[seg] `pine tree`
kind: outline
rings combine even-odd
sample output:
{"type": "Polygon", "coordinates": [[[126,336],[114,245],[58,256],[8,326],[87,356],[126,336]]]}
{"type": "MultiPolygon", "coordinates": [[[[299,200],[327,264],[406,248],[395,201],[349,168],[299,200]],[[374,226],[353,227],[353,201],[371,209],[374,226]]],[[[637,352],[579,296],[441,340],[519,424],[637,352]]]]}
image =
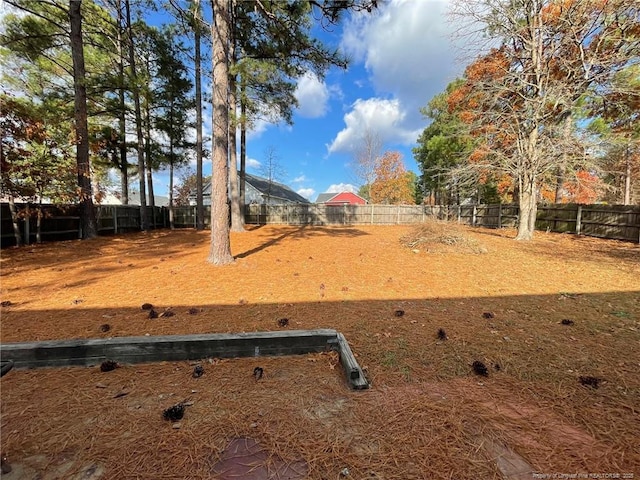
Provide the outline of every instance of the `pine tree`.
{"type": "MultiPolygon", "coordinates": [[[[311,17],[314,12],[328,22],[338,22],[342,13],[349,10],[370,10],[376,6],[376,0],[310,0],[291,2],[238,2],[238,7],[246,10],[233,10],[233,17],[240,23],[247,22],[246,26],[235,31],[239,36],[236,41],[243,54],[237,65],[241,78],[239,84],[245,94],[253,89],[257,92],[264,92],[280,119],[291,113],[291,104],[273,102],[274,98],[287,98],[287,91],[292,92],[293,86],[275,90],[269,88],[274,84],[263,81],[251,82],[249,73],[287,84],[285,77],[297,78],[309,69],[322,72],[331,64],[347,64],[337,51],[331,51],[310,36],[311,17]],[[259,70],[246,68],[261,61],[259,70]]],[[[209,261],[217,265],[225,265],[233,261],[230,248],[228,191],[229,169],[229,108],[228,95],[230,87],[229,74],[234,52],[232,41],[232,3],[227,0],[212,0],[214,22],[212,26],[214,91],[213,98],[213,117],[214,126],[212,154],[213,158],[212,203],[212,235],[209,261]]],[[[265,106],[250,103],[247,94],[240,101],[245,103],[243,111],[250,112],[252,107],[258,111],[265,106]]]]}

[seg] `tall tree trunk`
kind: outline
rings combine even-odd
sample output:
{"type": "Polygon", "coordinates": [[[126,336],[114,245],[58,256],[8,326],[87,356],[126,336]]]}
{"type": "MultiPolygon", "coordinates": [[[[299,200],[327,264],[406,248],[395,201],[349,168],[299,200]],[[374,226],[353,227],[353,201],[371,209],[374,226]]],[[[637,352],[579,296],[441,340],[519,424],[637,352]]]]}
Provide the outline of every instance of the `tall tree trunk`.
{"type": "MultiPolygon", "coordinates": [[[[237,161],[237,128],[238,124],[237,105],[237,88],[236,75],[230,72],[229,79],[229,108],[232,119],[229,130],[229,148],[230,152],[229,171],[230,196],[231,216],[231,230],[237,232],[244,232],[244,220],[241,211],[238,180],[237,161]]],[[[230,54],[231,70],[237,61],[236,48],[236,43],[233,25],[235,24],[235,11],[236,5],[235,0],[231,0],[230,31],[231,36],[230,41],[230,54]]]]}
{"type": "MultiPolygon", "coordinates": [[[[174,187],[174,143],[173,130],[169,135],[169,165],[170,169],[169,174],[169,219],[170,229],[175,230],[174,221],[173,191],[174,187]]],[[[169,118],[173,125],[174,113],[174,103],[171,99],[169,118]]]]}
{"type": "Polygon", "coordinates": [[[129,58],[131,73],[132,91],[134,100],[135,116],[137,139],[137,149],[139,184],[141,230],[148,230],[148,221],[146,205],[145,171],[144,152],[144,140],[142,126],[142,120],[138,80],[136,68],[133,30],[131,21],[130,4],[130,0],[125,0],[127,28],[129,36],[129,58]]]}
{"type": "Polygon", "coordinates": [[[230,157],[229,177],[230,187],[231,219],[231,230],[237,232],[244,232],[244,222],[241,210],[237,164],[237,141],[235,114],[236,108],[235,79],[231,76],[230,83],[231,89],[229,98],[230,110],[234,115],[234,121],[230,127],[229,131],[230,143],[229,141],[230,157]]]}
{"type": "Polygon", "coordinates": [[[14,195],[10,194],[8,199],[12,222],[12,226],[14,234],[14,237],[16,241],[16,246],[20,247],[23,246],[23,240],[22,235],[20,231],[18,220],[18,216],[15,204],[14,195]]]}
{"type": "Polygon", "coordinates": [[[155,201],[153,183],[153,163],[151,160],[151,120],[150,113],[151,103],[148,87],[145,94],[145,155],[146,177],[149,201],[148,204],[150,207],[155,208],[155,201]]]}
{"type": "Polygon", "coordinates": [[[229,89],[229,40],[230,36],[229,9],[229,0],[212,0],[212,6],[214,21],[212,25],[213,71],[213,130],[212,153],[213,164],[211,198],[211,245],[209,257],[209,262],[218,265],[225,265],[235,261],[231,255],[230,240],[228,190],[228,156],[229,152],[228,145],[229,111],[228,93],[229,89]]]}
{"type": "Polygon", "coordinates": [[[244,231],[244,223],[241,211],[237,165],[237,126],[238,124],[236,111],[237,107],[236,101],[237,97],[236,87],[237,88],[235,75],[230,75],[229,80],[230,89],[229,98],[229,109],[233,118],[229,130],[229,148],[230,152],[229,171],[230,195],[231,213],[231,231],[240,232],[244,231]]]}
{"type": "Polygon", "coordinates": [[[537,213],[537,176],[533,167],[538,164],[538,156],[540,155],[539,136],[538,128],[532,127],[519,143],[518,152],[518,170],[517,181],[519,212],[519,216],[518,231],[515,240],[532,240],[535,229],[535,224],[537,213]]]}
{"type": "Polygon", "coordinates": [[[519,216],[518,231],[515,240],[532,240],[535,229],[535,223],[537,215],[537,201],[536,178],[526,174],[519,180],[519,195],[518,199],[519,207],[519,216]]]}
{"type": "Polygon", "coordinates": [[[623,205],[631,205],[631,188],[632,166],[632,160],[629,146],[626,147],[625,154],[625,160],[626,164],[624,182],[624,192],[623,205]]]}
{"type": "Polygon", "coordinates": [[[196,114],[196,219],[196,230],[204,230],[203,178],[203,130],[202,107],[201,68],[201,45],[200,20],[201,16],[200,1],[196,0],[194,3],[194,33],[195,55],[194,59],[195,75],[195,92],[196,114]]]}
{"type": "Polygon", "coordinates": [[[83,239],[93,238],[97,236],[96,216],[93,204],[91,176],[90,172],[86,90],[85,79],[85,68],[82,32],[81,1],[69,0],[70,40],[73,64],[74,90],[76,160],[78,172],[78,184],[80,192],[80,219],[83,239]]]}
{"type": "Polygon", "coordinates": [[[146,172],[146,178],[148,197],[148,206],[154,208],[155,206],[155,202],[153,182],[153,175],[151,162],[145,160],[146,172]]]}
{"type": "Polygon", "coordinates": [[[119,56],[118,62],[119,102],[120,111],[119,112],[119,135],[120,139],[119,150],[120,159],[119,162],[121,185],[121,202],[124,206],[129,204],[128,180],[128,167],[126,137],[126,114],[125,91],[125,72],[124,68],[125,50],[123,35],[123,24],[121,0],[118,0],[116,6],[117,10],[118,24],[117,37],[119,56]]]}
{"type": "Polygon", "coordinates": [[[241,109],[240,134],[240,160],[239,183],[239,202],[244,222],[244,218],[246,206],[246,126],[246,110],[245,87],[244,81],[241,78],[241,88],[240,105],[241,109]]]}
{"type": "MultiPolygon", "coordinates": [[[[556,185],[554,199],[554,203],[558,204],[562,203],[564,182],[565,178],[565,170],[564,165],[558,165],[556,173],[556,185]]],[[[564,156],[567,154],[563,153],[562,155],[564,156]]]]}
{"type": "MultiPolygon", "coordinates": [[[[23,240],[21,232],[19,226],[19,220],[17,210],[15,204],[15,200],[13,192],[9,191],[7,195],[12,224],[12,227],[17,248],[23,246],[23,240]]],[[[4,150],[0,141],[0,166],[5,164],[4,150]]],[[[0,138],[4,139],[5,135],[5,131],[0,127],[0,138]]]]}
{"type": "Polygon", "coordinates": [[[170,149],[170,155],[171,155],[169,164],[170,168],[169,185],[169,219],[170,229],[173,230],[175,229],[174,222],[174,210],[173,199],[174,177],[174,172],[173,149],[173,142],[171,142],[170,149]]]}

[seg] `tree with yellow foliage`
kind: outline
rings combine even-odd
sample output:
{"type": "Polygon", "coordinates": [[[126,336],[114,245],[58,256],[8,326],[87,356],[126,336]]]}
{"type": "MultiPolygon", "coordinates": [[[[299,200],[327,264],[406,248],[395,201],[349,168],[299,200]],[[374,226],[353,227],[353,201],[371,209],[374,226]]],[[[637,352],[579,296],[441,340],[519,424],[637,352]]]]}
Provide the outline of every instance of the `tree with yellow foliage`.
{"type": "Polygon", "coordinates": [[[380,158],[375,170],[375,179],[370,188],[370,195],[372,203],[401,205],[402,204],[414,204],[415,202],[413,191],[411,172],[408,172],[405,167],[400,153],[395,151],[388,151],[380,158]]]}

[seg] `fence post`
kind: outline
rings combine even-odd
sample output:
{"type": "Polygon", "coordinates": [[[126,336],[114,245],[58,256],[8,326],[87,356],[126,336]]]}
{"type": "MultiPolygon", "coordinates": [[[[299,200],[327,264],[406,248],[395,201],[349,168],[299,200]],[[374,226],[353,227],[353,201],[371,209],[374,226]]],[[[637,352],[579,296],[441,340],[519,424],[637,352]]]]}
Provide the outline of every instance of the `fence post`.
{"type": "Polygon", "coordinates": [[[113,215],[114,230],[114,234],[117,234],[118,232],[118,224],[117,220],[118,214],[117,216],[118,208],[115,204],[112,208],[113,208],[113,215]]]}
{"type": "Polygon", "coordinates": [[[471,225],[474,226],[476,225],[477,219],[477,206],[475,203],[473,206],[472,217],[472,221],[471,225]]]}
{"type": "Polygon", "coordinates": [[[375,204],[371,203],[371,209],[370,222],[372,226],[374,223],[374,205],[375,204]]]}
{"type": "Polygon", "coordinates": [[[578,204],[577,208],[576,221],[576,226],[575,233],[578,235],[582,234],[581,233],[581,222],[582,210],[582,206],[578,204]]]}
{"type": "Polygon", "coordinates": [[[460,224],[461,222],[461,205],[457,205],[457,223],[460,224]]]}
{"type": "Polygon", "coordinates": [[[501,229],[502,227],[502,217],[501,219],[502,211],[502,205],[500,202],[498,205],[498,229],[501,229]]]}
{"type": "Polygon", "coordinates": [[[400,220],[400,205],[397,205],[397,213],[396,224],[399,224],[400,223],[399,218],[400,220]]]}

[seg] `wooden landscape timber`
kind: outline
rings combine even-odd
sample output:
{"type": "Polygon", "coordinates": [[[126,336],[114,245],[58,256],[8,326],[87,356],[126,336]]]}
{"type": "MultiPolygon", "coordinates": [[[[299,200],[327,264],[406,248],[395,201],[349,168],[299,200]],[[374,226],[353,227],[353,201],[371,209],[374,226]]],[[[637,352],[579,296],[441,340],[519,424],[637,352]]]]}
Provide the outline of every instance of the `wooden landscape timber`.
{"type": "Polygon", "coordinates": [[[25,368],[80,366],[94,366],[106,360],[127,364],[166,361],[199,360],[205,358],[223,358],[298,355],[328,351],[337,351],[348,383],[353,390],[367,389],[369,385],[344,336],[335,330],[329,329],[317,329],[315,330],[298,330],[271,332],[260,332],[229,334],[209,334],[158,336],[120,337],[101,339],[82,339],[0,344],[0,357],[3,362],[12,361],[16,369],[25,368]]]}
{"type": "Polygon", "coordinates": [[[351,350],[345,337],[343,334],[338,332],[336,342],[338,346],[334,349],[340,354],[340,361],[347,376],[347,380],[353,389],[359,390],[369,388],[369,383],[351,350]]]}

